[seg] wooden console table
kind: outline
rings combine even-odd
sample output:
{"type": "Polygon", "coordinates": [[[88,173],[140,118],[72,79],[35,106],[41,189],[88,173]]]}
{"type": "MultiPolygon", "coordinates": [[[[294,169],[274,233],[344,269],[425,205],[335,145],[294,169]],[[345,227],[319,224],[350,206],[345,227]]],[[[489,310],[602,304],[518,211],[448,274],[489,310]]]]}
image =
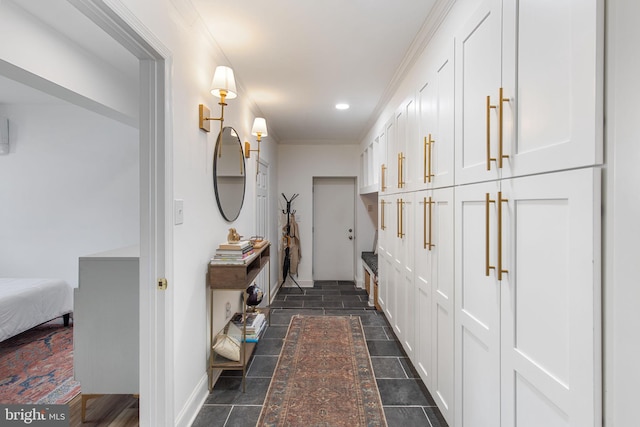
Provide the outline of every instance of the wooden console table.
{"type": "MultiPolygon", "coordinates": [[[[249,257],[244,264],[219,264],[209,263],[207,274],[207,286],[211,289],[210,314],[210,334],[209,349],[210,353],[208,370],[209,392],[213,390],[213,369],[242,370],[242,378],[243,392],[245,391],[246,367],[255,349],[256,343],[246,341],[246,323],[243,329],[243,339],[240,345],[240,361],[232,361],[215,354],[213,346],[215,336],[213,326],[213,290],[239,290],[244,292],[252,283],[266,265],[268,269],[268,279],[267,308],[260,308],[269,319],[269,311],[268,306],[271,300],[270,243],[267,242],[249,257]]],[[[246,304],[243,303],[243,318],[246,318],[246,304]]]]}

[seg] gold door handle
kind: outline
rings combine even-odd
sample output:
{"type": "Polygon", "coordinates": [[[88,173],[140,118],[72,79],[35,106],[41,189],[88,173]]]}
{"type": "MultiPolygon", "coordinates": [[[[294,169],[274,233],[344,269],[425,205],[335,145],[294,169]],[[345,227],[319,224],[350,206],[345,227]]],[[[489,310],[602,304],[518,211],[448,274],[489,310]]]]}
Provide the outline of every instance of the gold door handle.
{"type": "Polygon", "coordinates": [[[491,129],[490,125],[491,109],[498,108],[494,105],[491,105],[490,96],[487,96],[486,99],[486,170],[489,171],[491,170],[491,161],[495,161],[496,159],[491,157],[490,153],[491,149],[491,129]]]}
{"type": "Polygon", "coordinates": [[[502,236],[503,232],[502,221],[502,203],[507,203],[508,199],[502,197],[502,192],[498,192],[498,203],[497,205],[498,213],[498,265],[497,269],[498,273],[498,280],[501,281],[503,273],[508,273],[509,270],[503,269],[502,244],[502,236]]]}
{"type": "Polygon", "coordinates": [[[499,148],[498,165],[499,169],[503,167],[503,159],[510,157],[503,154],[503,115],[504,105],[503,107],[504,102],[509,102],[509,98],[504,98],[503,94],[503,90],[502,86],[499,90],[499,126],[498,130],[499,134],[499,148]]]}
{"type": "Polygon", "coordinates": [[[386,191],[386,182],[385,177],[387,168],[384,163],[381,166],[381,190],[382,192],[386,191]]]}
{"type": "Polygon", "coordinates": [[[386,228],[385,222],[385,218],[384,214],[385,212],[385,203],[387,203],[383,200],[381,200],[380,203],[380,209],[381,223],[381,227],[380,225],[381,230],[385,230],[386,228]]]}
{"type": "Polygon", "coordinates": [[[396,199],[396,224],[397,234],[396,232],[397,237],[400,237],[400,200],[398,199],[396,199]]]}
{"type": "Polygon", "coordinates": [[[486,193],[485,198],[485,217],[486,221],[485,226],[485,275],[488,276],[490,275],[490,270],[496,267],[490,265],[490,204],[495,202],[495,200],[491,200],[489,193],[486,193]]]}
{"type": "Polygon", "coordinates": [[[404,174],[403,167],[405,157],[401,151],[399,154],[398,152],[398,188],[404,188],[405,183],[403,179],[404,174]]]}
{"type": "Polygon", "coordinates": [[[423,248],[430,250],[437,245],[432,243],[432,205],[436,203],[433,201],[431,195],[428,200],[425,196],[423,199],[423,202],[420,202],[424,205],[423,208],[423,248]],[[427,204],[429,207],[428,218],[428,229],[427,226],[427,204]],[[428,231],[428,240],[427,237],[427,229],[428,231]]]}
{"type": "Polygon", "coordinates": [[[429,132],[428,137],[424,137],[423,162],[424,160],[424,183],[431,182],[431,178],[435,176],[432,173],[432,145],[436,142],[432,138],[431,132],[430,134],[429,132]]]}
{"type": "Polygon", "coordinates": [[[402,239],[405,235],[403,228],[403,218],[404,206],[405,202],[401,199],[397,199],[397,237],[402,239]]]}

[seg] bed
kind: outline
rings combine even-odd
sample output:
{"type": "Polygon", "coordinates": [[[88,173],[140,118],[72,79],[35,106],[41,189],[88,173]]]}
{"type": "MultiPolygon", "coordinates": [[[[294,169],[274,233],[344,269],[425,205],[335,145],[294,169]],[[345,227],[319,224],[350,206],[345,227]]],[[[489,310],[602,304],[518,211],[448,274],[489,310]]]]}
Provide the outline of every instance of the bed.
{"type": "Polygon", "coordinates": [[[0,278],[0,342],[36,326],[61,316],[65,316],[65,324],[68,324],[68,316],[73,310],[73,289],[66,281],[58,279],[36,278],[0,278]]]}

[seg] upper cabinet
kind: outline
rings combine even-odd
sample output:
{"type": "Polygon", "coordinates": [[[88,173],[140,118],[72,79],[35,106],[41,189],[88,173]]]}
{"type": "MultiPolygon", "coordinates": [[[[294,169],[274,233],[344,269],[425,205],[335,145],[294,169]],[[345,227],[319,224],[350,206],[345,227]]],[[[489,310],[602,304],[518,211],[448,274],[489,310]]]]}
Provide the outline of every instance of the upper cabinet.
{"type": "Polygon", "coordinates": [[[457,95],[456,162],[456,183],[467,183],[600,164],[602,160],[602,71],[603,66],[602,37],[602,4],[600,0],[542,2],[535,0],[487,0],[456,36],[457,95]]]}
{"type": "Polygon", "coordinates": [[[430,68],[417,93],[417,138],[412,144],[411,156],[414,161],[416,181],[418,188],[435,188],[453,185],[454,157],[454,78],[453,43],[449,43],[445,48],[442,53],[434,55],[430,68]]]}

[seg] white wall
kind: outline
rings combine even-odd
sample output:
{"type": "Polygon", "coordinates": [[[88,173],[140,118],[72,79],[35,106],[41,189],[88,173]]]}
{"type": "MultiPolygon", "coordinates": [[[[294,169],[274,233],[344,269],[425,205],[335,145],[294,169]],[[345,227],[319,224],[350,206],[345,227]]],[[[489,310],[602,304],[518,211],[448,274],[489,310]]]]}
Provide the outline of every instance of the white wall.
{"type": "Polygon", "coordinates": [[[611,0],[607,2],[606,126],[606,151],[607,163],[605,191],[605,264],[604,273],[605,373],[604,377],[605,395],[605,426],[614,427],[638,425],[637,403],[640,399],[640,370],[637,363],[640,352],[638,329],[640,325],[640,288],[638,284],[640,275],[640,252],[638,244],[640,233],[640,197],[638,191],[640,180],[640,110],[637,103],[640,98],[640,60],[637,43],[640,38],[640,29],[637,20],[640,15],[640,4],[635,0],[611,0]]]}
{"type": "MultiPolygon", "coordinates": [[[[278,178],[279,212],[287,206],[281,194],[282,192],[289,198],[295,193],[299,194],[291,206],[297,211],[296,216],[300,231],[302,258],[298,268],[298,276],[297,280],[301,286],[312,286],[313,243],[312,238],[313,200],[312,190],[314,177],[357,177],[359,169],[359,147],[355,145],[286,145],[278,146],[278,178]]],[[[356,252],[357,258],[362,250],[370,250],[371,243],[366,235],[371,235],[371,225],[363,204],[358,197],[356,201],[356,231],[357,247],[356,252]],[[369,222],[369,231],[361,234],[362,227],[369,222]]],[[[360,269],[355,270],[362,277],[360,269]]]]}
{"type": "Polygon", "coordinates": [[[93,253],[139,243],[139,169],[138,130],[67,103],[55,105],[0,105],[0,116],[8,117],[10,125],[11,152],[0,157],[0,277],[60,277],[76,287],[78,280],[78,257],[93,253]]]}
{"type": "Polygon", "coordinates": [[[63,99],[78,102],[83,106],[128,124],[135,125],[138,117],[137,80],[131,78],[91,53],[81,48],[67,37],[62,37],[35,17],[10,1],[0,1],[0,39],[11,42],[0,43],[0,73],[25,83],[39,85],[39,89],[44,90],[45,86],[63,99]],[[16,71],[16,67],[27,72],[16,71]]]}
{"type": "MultiPolygon", "coordinates": [[[[173,198],[184,200],[184,223],[173,228],[173,247],[166,248],[172,255],[172,275],[165,296],[170,305],[173,320],[173,370],[168,389],[173,394],[172,401],[176,425],[189,425],[208,393],[206,367],[208,351],[208,294],[205,281],[208,260],[212,257],[218,244],[226,239],[228,227],[235,227],[241,235],[255,235],[255,161],[248,161],[247,169],[248,176],[244,206],[238,219],[232,223],[225,221],[219,212],[215,199],[212,177],[213,150],[217,135],[217,123],[212,124],[212,133],[206,134],[197,127],[198,103],[209,105],[213,116],[219,114],[217,99],[210,95],[209,87],[216,65],[230,65],[196,18],[188,2],[181,0],[164,0],[153,2],[146,0],[112,0],[105,2],[123,13],[132,14],[139,23],[139,27],[153,34],[156,42],[170,52],[171,71],[169,77],[170,92],[167,97],[169,139],[168,144],[173,147],[171,163],[173,198]]],[[[89,99],[96,103],[106,104],[123,117],[129,113],[126,96],[111,102],[113,96],[123,95],[121,90],[114,90],[108,77],[96,72],[95,68],[103,65],[92,61],[68,61],[76,52],[66,39],[47,42],[47,54],[43,55],[37,38],[31,36],[42,30],[50,39],[57,36],[36,25],[34,34],[31,22],[18,20],[10,28],[17,32],[31,35],[20,40],[19,49],[11,49],[5,44],[0,45],[0,72],[23,68],[62,87],[83,94],[79,102],[89,99]],[[104,84],[93,81],[89,88],[79,84],[85,80],[64,78],[70,75],[105,78],[104,84]]],[[[225,111],[225,124],[236,129],[242,142],[247,140],[255,144],[255,138],[249,135],[254,116],[263,116],[246,95],[242,86],[242,71],[236,71],[239,93],[237,98],[229,101],[225,111]]],[[[228,300],[237,309],[241,308],[239,292],[216,292],[213,306],[213,328],[217,331],[224,326],[225,305],[228,300]]],[[[261,146],[261,155],[269,164],[272,170],[270,194],[272,207],[277,202],[275,178],[278,168],[275,146],[278,138],[270,133],[261,146]]],[[[128,95],[137,94],[137,88],[125,88],[128,95]]],[[[38,171],[33,171],[41,179],[47,178],[38,171]]],[[[276,236],[274,221],[270,235],[276,236]]],[[[272,268],[274,283],[277,272],[272,268]]],[[[0,32],[9,27],[0,26],[0,32]]]]}

